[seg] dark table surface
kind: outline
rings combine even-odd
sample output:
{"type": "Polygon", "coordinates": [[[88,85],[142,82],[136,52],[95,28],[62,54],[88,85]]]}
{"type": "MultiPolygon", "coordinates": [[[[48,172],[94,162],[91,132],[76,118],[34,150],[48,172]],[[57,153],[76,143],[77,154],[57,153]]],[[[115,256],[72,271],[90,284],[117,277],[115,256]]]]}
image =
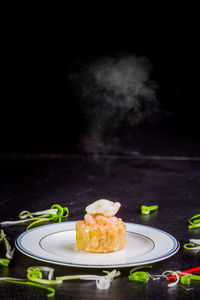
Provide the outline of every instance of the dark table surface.
{"type": "MultiPolygon", "coordinates": [[[[152,264],[151,274],[160,274],[166,270],[184,270],[194,267],[200,266],[200,253],[194,253],[183,251],[183,245],[191,238],[200,238],[200,229],[188,230],[188,218],[200,212],[200,159],[168,158],[163,159],[125,156],[93,156],[40,155],[36,156],[27,155],[21,156],[0,156],[0,221],[18,219],[19,212],[25,209],[31,211],[41,210],[49,208],[52,204],[57,203],[68,207],[70,212],[69,220],[77,220],[83,218],[85,207],[97,199],[103,198],[121,202],[122,206],[118,214],[124,221],[147,225],[166,231],[175,237],[180,243],[180,250],[173,256],[165,260],[152,264]],[[140,214],[140,208],[142,204],[148,205],[159,204],[158,212],[145,217],[140,214]]],[[[192,282],[190,289],[186,289],[179,284],[173,288],[168,288],[165,279],[151,280],[146,284],[129,281],[127,277],[131,268],[120,268],[121,276],[113,280],[108,290],[98,290],[94,282],[76,280],[65,282],[59,286],[55,287],[56,291],[55,299],[154,299],[198,299],[200,291],[200,283],[192,282]]],[[[88,269],[62,266],[40,262],[25,255],[16,250],[9,268],[0,267],[0,276],[8,276],[26,278],[26,271],[29,266],[41,265],[54,267],[56,276],[71,274],[103,274],[101,269],[88,269]]],[[[0,282],[0,299],[46,299],[46,292],[37,288],[21,286],[8,283],[0,282]]],[[[26,229],[25,225],[3,227],[13,247],[15,239],[26,229]]],[[[1,244],[0,257],[3,257],[4,250],[1,244]]]]}

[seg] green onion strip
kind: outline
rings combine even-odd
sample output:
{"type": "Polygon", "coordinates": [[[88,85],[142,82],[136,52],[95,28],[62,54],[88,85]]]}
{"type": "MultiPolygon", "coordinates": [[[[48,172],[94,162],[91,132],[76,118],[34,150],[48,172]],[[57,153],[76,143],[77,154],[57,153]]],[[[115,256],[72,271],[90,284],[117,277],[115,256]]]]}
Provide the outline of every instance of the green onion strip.
{"type": "Polygon", "coordinates": [[[2,280],[6,282],[17,284],[26,285],[37,287],[44,289],[48,291],[47,297],[53,297],[55,294],[55,289],[51,287],[43,286],[46,285],[54,285],[59,284],[63,282],[62,280],[52,280],[54,269],[52,268],[40,266],[38,267],[39,266],[35,267],[29,267],[27,270],[27,280],[17,278],[5,277],[0,278],[0,280],[2,280]],[[48,279],[43,279],[43,275],[42,272],[47,272],[48,274],[48,279]]]}
{"type": "Polygon", "coordinates": [[[57,204],[55,204],[51,206],[51,209],[49,209],[41,211],[34,212],[32,213],[26,210],[21,211],[19,215],[19,219],[21,220],[13,221],[5,221],[0,223],[1,226],[13,225],[26,223],[31,221],[32,223],[28,226],[26,230],[30,229],[31,228],[35,225],[38,225],[39,223],[51,221],[58,221],[59,223],[64,219],[68,217],[69,213],[69,211],[67,207],[63,207],[57,204]]]}
{"type": "Polygon", "coordinates": [[[147,283],[149,280],[149,276],[150,278],[149,274],[148,274],[145,272],[139,271],[138,273],[138,270],[145,268],[152,268],[152,266],[137,266],[139,267],[134,267],[134,268],[130,270],[130,275],[128,277],[130,281],[138,281],[143,283],[147,283]]]}
{"type": "Polygon", "coordinates": [[[47,285],[55,285],[60,284],[64,281],[63,280],[55,279],[57,280],[52,280],[54,270],[53,268],[45,267],[29,267],[27,270],[27,279],[33,282],[38,283],[44,284],[47,285]],[[48,272],[48,279],[43,279],[42,271],[44,272],[48,272]]]}
{"type": "Polygon", "coordinates": [[[198,214],[188,219],[188,221],[190,225],[188,227],[189,229],[198,228],[200,227],[200,217],[199,219],[200,215],[200,214],[198,214]]]}
{"type": "Polygon", "coordinates": [[[4,230],[0,230],[0,242],[3,242],[5,247],[6,253],[5,255],[6,259],[2,258],[0,258],[0,265],[3,266],[8,266],[10,261],[13,257],[15,249],[11,250],[11,246],[6,237],[6,233],[5,235],[4,230]]]}
{"type": "Polygon", "coordinates": [[[122,274],[118,271],[114,270],[112,272],[104,271],[103,272],[107,274],[103,276],[95,275],[89,275],[91,274],[85,275],[69,275],[58,277],[56,277],[56,280],[71,280],[75,279],[86,280],[92,280],[96,281],[96,285],[98,289],[108,289],[110,286],[110,282],[116,277],[120,276],[122,274]]]}
{"type": "Polygon", "coordinates": [[[110,282],[116,277],[120,275],[119,271],[114,270],[111,272],[105,271],[103,272],[107,274],[103,276],[93,275],[71,275],[56,277],[55,281],[51,278],[53,278],[54,269],[52,268],[41,266],[35,266],[33,267],[29,267],[27,270],[27,280],[22,279],[18,278],[6,277],[2,277],[1,276],[0,281],[3,281],[16,284],[26,285],[38,287],[44,289],[48,291],[47,297],[53,297],[55,294],[55,289],[52,287],[48,287],[45,285],[57,285],[63,283],[64,280],[80,279],[85,280],[92,280],[96,281],[96,284],[97,288],[102,289],[108,289],[110,285],[110,282]],[[43,272],[49,273],[48,274],[48,279],[43,279],[43,272]]]}
{"type": "Polygon", "coordinates": [[[186,285],[190,284],[191,280],[200,281],[200,277],[199,275],[187,274],[183,276],[181,276],[180,280],[181,284],[186,285]]]}
{"type": "Polygon", "coordinates": [[[171,275],[176,277],[176,281],[168,284],[168,287],[173,287],[177,285],[180,279],[179,276],[181,273],[181,271],[175,271],[167,270],[163,272],[162,275],[166,278],[170,276],[171,276],[171,275]]]}
{"type": "Polygon", "coordinates": [[[55,294],[55,289],[51,287],[47,287],[37,283],[27,281],[13,280],[13,278],[11,279],[4,279],[5,283],[6,282],[17,284],[32,286],[47,290],[49,293],[48,292],[47,297],[53,297],[55,294]]]}
{"type": "Polygon", "coordinates": [[[199,251],[200,249],[200,239],[191,239],[190,238],[189,243],[184,244],[183,248],[188,251],[195,251],[193,250],[199,251]]]}
{"type": "Polygon", "coordinates": [[[7,267],[8,267],[10,260],[9,259],[1,258],[0,259],[0,266],[7,267]]]}

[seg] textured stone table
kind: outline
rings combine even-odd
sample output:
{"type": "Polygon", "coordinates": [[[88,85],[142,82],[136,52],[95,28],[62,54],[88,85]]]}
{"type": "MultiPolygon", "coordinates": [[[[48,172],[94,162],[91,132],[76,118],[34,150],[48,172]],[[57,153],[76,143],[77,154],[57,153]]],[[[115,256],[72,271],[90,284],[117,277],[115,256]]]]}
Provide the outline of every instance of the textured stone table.
{"type": "MultiPolygon", "coordinates": [[[[48,208],[54,203],[58,203],[69,208],[70,212],[69,220],[75,220],[83,218],[84,208],[90,203],[100,198],[105,198],[115,201],[120,201],[122,205],[119,215],[125,221],[147,225],[158,228],[171,234],[180,242],[181,247],[177,254],[166,260],[152,264],[152,274],[160,274],[165,270],[185,270],[193,267],[200,266],[200,252],[195,254],[189,253],[183,250],[183,244],[188,242],[189,238],[200,238],[200,229],[188,231],[187,219],[196,214],[200,213],[200,160],[196,159],[168,158],[163,159],[128,156],[104,156],[100,157],[55,155],[21,156],[0,156],[0,221],[7,220],[16,220],[20,211],[24,209],[31,211],[42,210],[48,208]],[[144,218],[140,213],[140,208],[142,204],[148,205],[159,204],[158,213],[144,218]]],[[[108,290],[98,290],[94,282],[81,281],[77,280],[66,282],[56,288],[55,299],[153,299],[197,299],[200,292],[200,283],[196,282],[191,285],[192,289],[188,290],[179,285],[173,288],[168,288],[165,280],[151,280],[146,284],[130,282],[127,277],[131,268],[122,268],[120,277],[114,280],[108,290]]],[[[89,269],[81,269],[44,263],[28,257],[16,250],[9,269],[0,267],[0,276],[8,276],[26,278],[26,270],[29,266],[42,265],[54,267],[56,275],[91,273],[89,269]]],[[[45,299],[45,291],[35,288],[0,282],[0,299],[45,299]]],[[[26,229],[24,225],[3,227],[13,247],[15,239],[26,229]]],[[[92,269],[93,274],[101,274],[101,269],[92,269]]],[[[3,257],[4,250],[1,244],[0,257],[3,257]]]]}

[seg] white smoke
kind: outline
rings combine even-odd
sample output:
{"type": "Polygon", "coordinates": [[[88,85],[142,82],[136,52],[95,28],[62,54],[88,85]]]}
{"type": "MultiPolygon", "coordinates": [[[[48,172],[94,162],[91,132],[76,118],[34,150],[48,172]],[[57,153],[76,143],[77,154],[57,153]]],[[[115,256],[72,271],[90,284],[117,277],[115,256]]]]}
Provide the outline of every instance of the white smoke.
{"type": "Polygon", "coordinates": [[[80,106],[84,115],[88,122],[86,135],[82,139],[82,146],[84,151],[93,153],[98,152],[104,152],[109,151],[110,146],[116,138],[118,129],[125,124],[132,126],[142,120],[145,116],[149,114],[156,101],[156,87],[155,83],[149,80],[152,66],[148,59],[144,57],[128,56],[122,56],[114,57],[104,57],[84,66],[81,71],[74,76],[79,93],[80,102],[80,106]]]}

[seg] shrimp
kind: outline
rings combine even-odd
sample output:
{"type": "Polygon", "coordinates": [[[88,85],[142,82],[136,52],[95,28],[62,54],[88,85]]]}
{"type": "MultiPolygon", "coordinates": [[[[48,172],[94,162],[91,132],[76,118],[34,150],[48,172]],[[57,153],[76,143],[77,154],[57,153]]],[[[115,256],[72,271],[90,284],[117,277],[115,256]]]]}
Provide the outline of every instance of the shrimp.
{"type": "Polygon", "coordinates": [[[106,217],[102,215],[97,215],[95,219],[97,224],[102,225],[106,225],[110,224],[110,218],[108,217],[106,217]]]}
{"type": "Polygon", "coordinates": [[[103,215],[107,217],[111,217],[115,215],[118,211],[121,206],[122,205],[118,202],[113,202],[105,199],[102,199],[98,200],[86,207],[86,212],[90,214],[99,214],[103,215]]]}
{"type": "Polygon", "coordinates": [[[95,225],[96,223],[93,217],[93,216],[88,213],[84,216],[84,219],[87,225],[95,225]]]}
{"type": "Polygon", "coordinates": [[[76,224],[76,242],[78,247],[83,250],[90,252],[99,253],[103,253],[112,252],[123,249],[126,245],[126,226],[123,222],[121,218],[114,217],[121,205],[119,202],[112,202],[108,200],[102,199],[93,203],[86,208],[86,213],[83,220],[79,220],[76,224]]]}

